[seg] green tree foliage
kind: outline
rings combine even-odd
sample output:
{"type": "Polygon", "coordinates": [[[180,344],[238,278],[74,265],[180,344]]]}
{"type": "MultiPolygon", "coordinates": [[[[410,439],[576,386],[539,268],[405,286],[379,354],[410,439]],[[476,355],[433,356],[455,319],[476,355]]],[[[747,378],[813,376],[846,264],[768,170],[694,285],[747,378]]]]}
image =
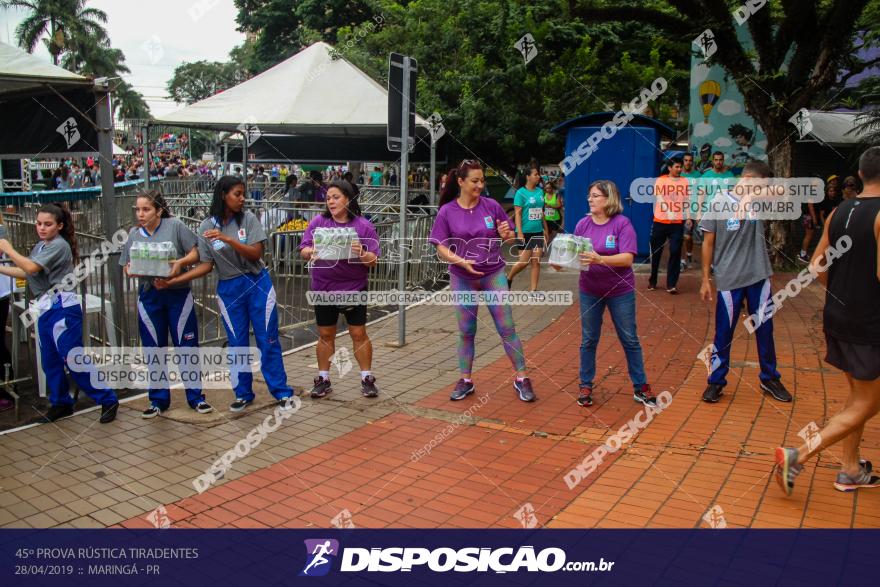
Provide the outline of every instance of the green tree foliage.
{"type": "Polygon", "coordinates": [[[179,65],[175,70],[172,78],[167,85],[168,93],[175,101],[190,104],[206,98],[238,84],[247,79],[246,73],[239,64],[234,61],[226,62],[218,62],[198,61],[179,65]]]}
{"type": "Polygon", "coordinates": [[[569,2],[554,0],[531,2],[515,0],[417,0],[409,2],[376,1],[361,3],[326,2],[314,21],[297,16],[313,9],[314,2],[289,0],[236,0],[242,29],[257,34],[257,50],[262,68],[274,65],[314,41],[323,40],[335,46],[343,56],[385,85],[389,51],[406,53],[419,61],[417,110],[425,116],[435,111],[442,115],[455,156],[477,157],[498,169],[508,169],[534,156],[549,163],[561,160],[561,138],[549,131],[555,124],[587,112],[617,108],[633,99],[659,75],[665,76],[671,86],[654,110],[674,126],[673,110],[685,110],[690,50],[679,42],[666,39],[652,25],[641,22],[586,24],[571,17],[569,2]],[[533,34],[539,54],[527,64],[513,45],[526,33],[533,34]]]}
{"type": "Polygon", "coordinates": [[[239,11],[237,19],[241,31],[254,35],[253,49],[246,57],[245,65],[251,74],[257,74],[280,62],[316,41],[323,40],[331,44],[336,44],[338,31],[341,27],[358,25],[369,19],[372,12],[368,2],[339,0],[234,0],[239,11]]]}

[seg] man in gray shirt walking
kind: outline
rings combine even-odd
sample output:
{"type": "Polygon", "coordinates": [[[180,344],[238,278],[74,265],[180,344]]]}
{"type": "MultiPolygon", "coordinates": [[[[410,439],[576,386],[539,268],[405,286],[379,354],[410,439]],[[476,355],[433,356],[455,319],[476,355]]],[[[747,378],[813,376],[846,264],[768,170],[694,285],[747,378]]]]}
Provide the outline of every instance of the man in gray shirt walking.
{"type": "MultiPolygon", "coordinates": [[[[763,221],[734,218],[724,220],[704,219],[699,223],[704,236],[701,261],[703,276],[700,293],[703,301],[712,301],[710,270],[713,263],[717,290],[715,332],[708,385],[702,396],[703,401],[711,403],[718,402],[723,392],[730,363],[730,347],[743,302],[747,304],[749,314],[764,316],[772,304],[770,278],[772,271],[767,251],[763,221]]],[[[760,388],[778,401],[790,402],[793,398],[781,382],[776,362],[772,317],[768,317],[755,329],[760,367],[760,388]]],[[[754,159],[746,164],[741,176],[746,179],[769,178],[771,174],[768,164],[754,159]]]]}

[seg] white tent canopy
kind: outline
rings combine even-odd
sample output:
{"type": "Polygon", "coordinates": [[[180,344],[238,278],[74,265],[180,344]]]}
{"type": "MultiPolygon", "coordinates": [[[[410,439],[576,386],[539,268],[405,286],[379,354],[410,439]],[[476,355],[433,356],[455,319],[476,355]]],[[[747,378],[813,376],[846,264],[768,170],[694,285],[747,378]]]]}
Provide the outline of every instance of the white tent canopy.
{"type": "Polygon", "coordinates": [[[858,118],[864,113],[856,112],[809,111],[809,119],[813,128],[808,134],[823,143],[834,145],[849,145],[858,144],[864,137],[865,132],[852,132],[862,121],[858,118]]]}
{"type": "MultiPolygon", "coordinates": [[[[324,42],[317,42],[252,79],[156,120],[159,124],[230,131],[246,124],[256,126],[261,133],[274,133],[292,135],[362,136],[376,136],[386,134],[388,99],[386,89],[344,58],[331,58],[332,47],[324,42]]],[[[416,115],[416,126],[428,129],[427,121],[416,115]]]]}
{"type": "Polygon", "coordinates": [[[0,94],[16,92],[42,87],[48,84],[55,86],[74,85],[90,86],[94,83],[88,78],[71,72],[47,62],[43,59],[28,53],[19,48],[0,42],[0,94]]]}

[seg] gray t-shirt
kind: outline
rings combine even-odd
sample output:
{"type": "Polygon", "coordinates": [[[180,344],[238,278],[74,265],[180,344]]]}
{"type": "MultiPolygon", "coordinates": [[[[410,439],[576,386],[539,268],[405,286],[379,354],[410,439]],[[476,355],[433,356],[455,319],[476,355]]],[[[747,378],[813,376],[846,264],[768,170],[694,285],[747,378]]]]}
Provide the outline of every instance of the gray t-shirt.
{"type": "Polygon", "coordinates": [[[748,286],[771,276],[772,270],[767,251],[767,243],[765,236],[763,220],[741,220],[737,219],[719,220],[702,219],[699,226],[702,231],[715,233],[715,243],[713,257],[715,282],[718,290],[727,291],[748,286]]]}
{"type": "Polygon", "coordinates": [[[39,298],[54,286],[62,281],[65,276],[73,272],[73,258],[70,246],[62,236],[58,235],[50,241],[38,243],[32,250],[30,256],[31,260],[41,266],[41,270],[35,274],[25,277],[34,297],[39,298]]]}
{"type": "Polygon", "coordinates": [[[233,218],[225,225],[221,225],[219,220],[212,217],[205,219],[199,227],[198,234],[200,261],[205,262],[209,261],[213,262],[218,272],[218,279],[222,280],[234,278],[246,273],[257,275],[265,268],[262,260],[249,261],[236,252],[232,247],[220,241],[211,242],[203,236],[206,231],[219,228],[223,234],[237,239],[244,244],[251,245],[269,240],[267,234],[254,214],[245,210],[241,225],[233,218]]]}
{"type": "MultiPolygon", "coordinates": [[[[171,217],[162,219],[151,236],[143,227],[136,227],[131,229],[128,239],[120,255],[120,266],[126,266],[130,260],[130,251],[134,242],[172,242],[176,249],[176,259],[183,257],[191,251],[198,243],[196,235],[179,219],[171,217]]],[[[139,278],[139,286],[144,287],[150,287],[154,278],[150,277],[139,278]]],[[[191,284],[185,283],[172,286],[173,289],[182,289],[189,288],[191,284]]]]}

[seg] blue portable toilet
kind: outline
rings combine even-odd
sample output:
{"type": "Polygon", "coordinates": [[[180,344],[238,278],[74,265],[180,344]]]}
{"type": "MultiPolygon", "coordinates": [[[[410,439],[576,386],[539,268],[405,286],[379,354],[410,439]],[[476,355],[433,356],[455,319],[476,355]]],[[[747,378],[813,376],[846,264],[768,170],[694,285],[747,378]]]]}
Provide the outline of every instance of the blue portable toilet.
{"type": "MultiPolygon", "coordinates": [[[[613,181],[619,188],[623,206],[623,212],[631,221],[637,234],[639,257],[647,257],[650,251],[649,239],[653,218],[653,205],[646,203],[636,203],[629,195],[629,187],[634,179],[642,177],[657,177],[663,158],[660,142],[662,138],[675,138],[674,130],[656,119],[636,114],[627,125],[618,129],[611,139],[603,138],[590,156],[574,168],[565,178],[565,232],[573,232],[576,225],[588,212],[587,197],[588,187],[594,180],[605,179],[613,181]]],[[[599,132],[603,124],[612,120],[616,112],[599,112],[588,114],[566,121],[553,128],[553,132],[566,134],[565,157],[569,156],[595,132],[599,132]]]]}

